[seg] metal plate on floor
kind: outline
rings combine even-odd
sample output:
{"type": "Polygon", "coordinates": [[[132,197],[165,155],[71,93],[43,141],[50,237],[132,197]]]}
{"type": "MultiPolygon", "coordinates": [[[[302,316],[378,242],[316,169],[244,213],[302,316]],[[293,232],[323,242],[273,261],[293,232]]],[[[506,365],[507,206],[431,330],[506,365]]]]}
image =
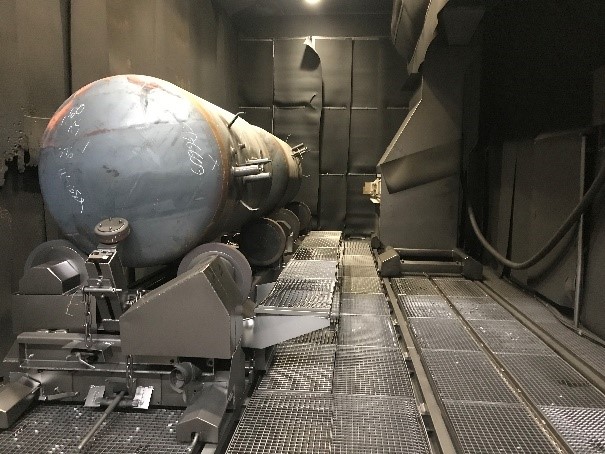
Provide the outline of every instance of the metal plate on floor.
{"type": "MultiPolygon", "coordinates": [[[[91,429],[102,413],[101,410],[70,405],[52,404],[40,404],[27,413],[10,430],[0,431],[0,451],[4,454],[78,453],[77,446],[86,433],[91,429]]],[[[176,442],[176,424],[182,414],[182,410],[170,409],[151,409],[143,412],[125,411],[113,411],[101,428],[87,446],[85,452],[90,454],[111,453],[119,454],[144,453],[188,453],[188,444],[176,442]]]]}
{"type": "Polygon", "coordinates": [[[514,320],[514,317],[507,310],[490,298],[469,298],[451,297],[450,300],[460,313],[465,320],[514,320]]]}
{"type": "Polygon", "coordinates": [[[448,304],[445,299],[439,296],[426,296],[404,295],[398,295],[398,299],[405,312],[408,317],[450,318],[456,318],[456,315],[448,304]]]}
{"type": "Polygon", "coordinates": [[[334,368],[336,345],[291,344],[277,346],[269,368],[258,387],[259,390],[271,390],[298,391],[330,393],[332,389],[332,379],[334,368]]]}
{"type": "Polygon", "coordinates": [[[384,295],[382,294],[369,294],[347,293],[342,293],[340,303],[340,313],[344,315],[381,315],[386,316],[390,315],[390,307],[384,295]]]}
{"type": "Polygon", "coordinates": [[[470,280],[455,278],[435,278],[434,281],[444,294],[449,297],[486,297],[487,295],[477,284],[470,280]]]}
{"type": "Polygon", "coordinates": [[[280,275],[278,281],[286,279],[321,279],[336,280],[337,266],[339,262],[333,261],[317,261],[295,260],[291,260],[286,266],[280,275]]]}
{"type": "Polygon", "coordinates": [[[375,266],[365,266],[347,265],[343,265],[341,269],[342,269],[342,275],[348,277],[371,277],[378,278],[378,273],[375,266]]]}
{"type": "Polygon", "coordinates": [[[340,244],[340,238],[335,237],[307,236],[301,243],[301,247],[312,248],[338,248],[340,244]]]}
{"type": "Polygon", "coordinates": [[[487,454],[517,453],[538,454],[557,453],[559,452],[550,439],[541,429],[536,421],[522,405],[506,404],[493,404],[446,401],[444,405],[449,419],[460,443],[461,450],[466,453],[487,454]]]}
{"type": "Polygon", "coordinates": [[[342,266],[360,266],[375,267],[375,263],[374,258],[370,255],[343,255],[342,260],[342,266]]]}
{"type": "Polygon", "coordinates": [[[387,453],[401,453],[420,454],[429,452],[428,447],[426,433],[418,412],[414,399],[397,397],[336,395],[334,399],[334,425],[333,430],[334,438],[333,453],[361,454],[372,453],[378,454],[387,453]]]}
{"type": "Polygon", "coordinates": [[[317,248],[299,247],[296,251],[293,257],[294,260],[312,260],[333,261],[337,261],[339,257],[339,249],[334,247],[335,248],[317,248]]]}
{"type": "Polygon", "coordinates": [[[482,402],[518,403],[517,397],[500,374],[482,352],[461,352],[423,350],[422,355],[424,363],[436,386],[438,395],[445,400],[452,400],[482,402]]]}
{"type": "Polygon", "coordinates": [[[331,395],[322,395],[303,393],[286,393],[271,391],[256,391],[250,400],[236,429],[227,450],[227,454],[322,453],[329,453],[331,444],[332,409],[333,400],[331,395]]]}
{"type": "Polygon", "coordinates": [[[605,408],[605,396],[569,365],[558,356],[551,356],[512,354],[498,354],[499,359],[518,382],[536,405],[545,406],[561,406],[595,408],[605,408]]]}
{"type": "Polygon", "coordinates": [[[548,355],[554,355],[554,352],[541,340],[519,322],[515,320],[469,320],[469,323],[477,334],[490,350],[496,353],[522,353],[548,355]]]}
{"type": "Polygon", "coordinates": [[[540,407],[540,409],[553,426],[575,453],[601,453],[605,452],[605,409],[557,407],[540,407]]]}
{"type": "Polygon", "coordinates": [[[453,319],[439,319],[417,318],[410,318],[409,323],[416,338],[417,344],[421,349],[444,350],[459,350],[478,351],[479,347],[475,342],[459,320],[453,319]]]}
{"type": "Polygon", "coordinates": [[[391,284],[397,294],[410,295],[434,295],[441,296],[438,290],[428,278],[424,277],[405,277],[403,278],[397,278],[391,279],[391,284]]]}
{"type": "Polygon", "coordinates": [[[345,240],[344,243],[344,253],[348,255],[371,255],[372,253],[370,245],[367,241],[351,240],[345,240]]]}
{"type": "Polygon", "coordinates": [[[383,395],[413,397],[412,387],[408,371],[400,350],[395,349],[348,346],[338,346],[336,353],[336,361],[334,371],[333,393],[340,394],[383,395]]]}
{"type": "Polygon", "coordinates": [[[318,237],[335,238],[339,238],[339,240],[342,236],[342,231],[338,231],[334,230],[335,231],[323,230],[313,230],[315,231],[310,231],[307,236],[310,237],[318,237]]]}
{"type": "Polygon", "coordinates": [[[339,345],[352,345],[373,347],[394,348],[398,347],[397,337],[390,317],[370,315],[341,315],[339,323],[339,345]]]}
{"type": "Polygon", "coordinates": [[[374,293],[379,294],[383,294],[382,281],[377,277],[343,277],[342,284],[342,293],[362,293],[369,294],[374,293]]]}

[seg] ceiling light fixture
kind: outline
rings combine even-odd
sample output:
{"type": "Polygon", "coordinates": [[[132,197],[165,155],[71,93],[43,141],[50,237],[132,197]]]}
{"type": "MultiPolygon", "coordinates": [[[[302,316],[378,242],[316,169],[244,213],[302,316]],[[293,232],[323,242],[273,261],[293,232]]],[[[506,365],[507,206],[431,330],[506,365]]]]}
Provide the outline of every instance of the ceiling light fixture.
{"type": "Polygon", "coordinates": [[[321,0],[305,0],[306,3],[310,5],[314,5],[318,4],[321,0]]]}

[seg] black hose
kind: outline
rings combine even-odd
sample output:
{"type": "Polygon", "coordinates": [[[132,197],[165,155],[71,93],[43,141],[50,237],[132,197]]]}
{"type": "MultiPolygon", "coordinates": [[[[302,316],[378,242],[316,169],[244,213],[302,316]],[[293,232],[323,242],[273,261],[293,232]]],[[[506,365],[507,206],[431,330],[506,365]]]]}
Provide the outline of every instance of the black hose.
{"type": "Polygon", "coordinates": [[[604,164],[589,189],[585,194],[582,199],[567,218],[563,224],[555,233],[543,248],[530,258],[522,262],[514,262],[501,255],[486,239],[481,232],[476,220],[472,206],[468,203],[467,211],[473,231],[486,250],[499,262],[506,267],[516,270],[527,269],[542,260],[557,244],[580,218],[580,217],[593,202],[599,191],[605,182],[605,164],[604,164]]]}

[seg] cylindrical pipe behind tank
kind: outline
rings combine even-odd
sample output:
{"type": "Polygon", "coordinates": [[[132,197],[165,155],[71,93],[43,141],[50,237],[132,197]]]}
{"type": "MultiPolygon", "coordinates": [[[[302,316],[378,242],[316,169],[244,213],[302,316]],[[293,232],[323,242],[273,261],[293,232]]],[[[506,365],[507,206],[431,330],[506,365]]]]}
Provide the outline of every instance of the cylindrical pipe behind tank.
{"type": "Polygon", "coordinates": [[[53,116],[44,135],[39,170],[42,193],[47,207],[66,237],[87,253],[95,247],[94,227],[101,220],[110,217],[124,217],[130,222],[132,233],[123,243],[123,264],[138,267],[168,263],[181,257],[197,245],[214,239],[221,234],[234,231],[250,219],[267,214],[291,200],[298,191],[301,175],[300,162],[286,143],[265,131],[228,112],[165,81],[146,76],[122,75],[96,81],[73,94],[53,116]]]}

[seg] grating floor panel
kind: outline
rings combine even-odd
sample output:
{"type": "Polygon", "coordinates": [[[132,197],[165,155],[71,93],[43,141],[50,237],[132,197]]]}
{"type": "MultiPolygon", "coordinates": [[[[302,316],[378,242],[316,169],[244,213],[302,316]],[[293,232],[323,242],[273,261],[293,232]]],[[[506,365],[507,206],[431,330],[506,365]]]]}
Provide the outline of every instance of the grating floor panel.
{"type": "Polygon", "coordinates": [[[330,393],[332,389],[332,380],[336,347],[332,345],[324,345],[302,344],[294,345],[290,344],[277,346],[269,369],[259,385],[258,390],[274,390],[320,392],[330,393]]]}
{"type": "Polygon", "coordinates": [[[397,294],[410,295],[435,295],[439,296],[440,294],[438,290],[428,278],[424,277],[405,277],[403,278],[397,278],[391,279],[392,284],[394,289],[397,294]]]}
{"type": "Polygon", "coordinates": [[[472,403],[448,401],[444,403],[445,408],[463,452],[471,454],[514,453],[542,454],[559,452],[550,439],[540,428],[537,423],[532,417],[521,405],[472,403]]]}
{"type": "Polygon", "coordinates": [[[353,394],[398,396],[413,397],[411,382],[400,349],[394,349],[347,346],[338,346],[336,353],[336,361],[334,371],[333,393],[338,394],[353,394]]]}
{"type": "Polygon", "coordinates": [[[370,453],[401,453],[420,454],[429,452],[424,427],[419,417],[414,399],[370,396],[353,396],[339,395],[334,398],[334,425],[333,429],[334,443],[332,452],[337,453],[363,454],[370,453]]]}
{"type": "Polygon", "coordinates": [[[445,295],[449,297],[487,297],[486,293],[475,283],[466,279],[450,278],[435,278],[434,281],[445,295]]]}
{"type": "Polygon", "coordinates": [[[390,308],[388,302],[383,294],[368,294],[344,293],[341,295],[340,308],[340,313],[347,315],[382,315],[386,316],[390,315],[390,308]]]}
{"type": "Polygon", "coordinates": [[[469,323],[489,349],[496,353],[520,353],[550,355],[554,355],[553,351],[535,335],[516,320],[470,320],[469,323]]]}
{"type": "Polygon", "coordinates": [[[344,240],[344,253],[350,255],[371,255],[372,253],[370,245],[367,241],[351,240],[344,240]]]}
{"type": "Polygon", "coordinates": [[[302,344],[329,345],[335,345],[337,342],[337,326],[330,326],[325,328],[311,332],[287,341],[281,345],[302,344]]]}
{"type": "Polygon", "coordinates": [[[332,395],[322,395],[303,393],[285,393],[269,391],[257,391],[250,400],[237,427],[227,450],[227,454],[288,453],[329,453],[331,445],[332,407],[332,395]]]}
{"type": "Polygon", "coordinates": [[[514,317],[504,308],[490,298],[468,298],[452,297],[450,300],[460,313],[465,320],[514,320],[514,317]]]}
{"type": "Polygon", "coordinates": [[[394,348],[398,347],[397,336],[390,318],[385,316],[365,315],[341,315],[339,323],[339,335],[338,344],[343,345],[372,346],[375,347],[394,348]]]}
{"type": "Polygon", "coordinates": [[[456,316],[452,309],[449,306],[445,299],[439,296],[426,296],[404,295],[398,295],[398,299],[405,312],[408,317],[420,317],[443,318],[455,318],[456,316]]]}
{"type": "Polygon", "coordinates": [[[286,266],[280,275],[279,280],[288,279],[328,279],[335,280],[336,276],[338,262],[334,261],[317,261],[295,260],[291,260],[286,266]]]}
{"type": "Polygon", "coordinates": [[[340,238],[342,235],[342,231],[338,231],[334,230],[330,231],[326,230],[314,230],[309,232],[307,236],[312,237],[321,237],[340,238]]]}
{"type": "Polygon", "coordinates": [[[364,266],[375,267],[374,258],[370,255],[343,255],[341,260],[343,266],[364,266]]]}
{"type": "Polygon", "coordinates": [[[314,260],[333,261],[337,261],[339,258],[339,249],[335,247],[333,248],[317,248],[299,247],[296,251],[293,257],[294,260],[314,260]]]}
{"type": "Polygon", "coordinates": [[[338,248],[340,244],[340,237],[320,236],[306,236],[301,243],[301,247],[310,248],[338,248]]]}
{"type": "Polygon", "coordinates": [[[374,265],[368,266],[346,265],[342,265],[342,275],[349,277],[371,277],[378,278],[378,273],[374,265]]]}
{"type": "Polygon", "coordinates": [[[259,306],[264,307],[295,308],[317,309],[328,310],[332,307],[333,293],[335,282],[327,279],[315,279],[311,280],[295,279],[280,279],[276,283],[270,294],[265,298],[259,306]]]}
{"type": "Polygon", "coordinates": [[[560,406],[598,408],[605,408],[605,396],[593,386],[582,376],[558,356],[548,356],[513,354],[499,354],[498,357],[508,370],[519,383],[536,405],[545,406],[560,406]]]}
{"type": "Polygon", "coordinates": [[[436,386],[439,396],[445,400],[484,402],[519,403],[514,393],[501,376],[482,352],[460,352],[424,350],[422,356],[426,367],[436,386]]]}
{"type": "MultiPolygon", "coordinates": [[[[36,406],[29,412],[10,430],[0,432],[0,451],[4,454],[39,454],[44,453],[61,454],[72,454],[82,452],[76,448],[83,436],[90,430],[101,414],[99,410],[70,405],[61,405],[46,404],[36,406]]],[[[96,435],[87,446],[85,451],[90,454],[111,453],[119,454],[132,453],[187,453],[188,445],[176,441],[175,426],[182,414],[182,410],[170,409],[151,409],[144,412],[114,411],[109,417],[96,435]]]]}
{"type": "Polygon", "coordinates": [[[558,407],[541,407],[541,411],[561,435],[575,454],[595,454],[605,452],[605,409],[580,408],[558,407]]]}
{"type": "Polygon", "coordinates": [[[418,345],[421,349],[442,350],[459,350],[478,351],[479,348],[470,335],[459,320],[451,319],[410,318],[409,323],[416,338],[418,345]]]}
{"type": "Polygon", "coordinates": [[[342,284],[342,293],[363,293],[368,294],[372,293],[383,294],[383,289],[381,280],[377,277],[343,277],[342,284]]]}

